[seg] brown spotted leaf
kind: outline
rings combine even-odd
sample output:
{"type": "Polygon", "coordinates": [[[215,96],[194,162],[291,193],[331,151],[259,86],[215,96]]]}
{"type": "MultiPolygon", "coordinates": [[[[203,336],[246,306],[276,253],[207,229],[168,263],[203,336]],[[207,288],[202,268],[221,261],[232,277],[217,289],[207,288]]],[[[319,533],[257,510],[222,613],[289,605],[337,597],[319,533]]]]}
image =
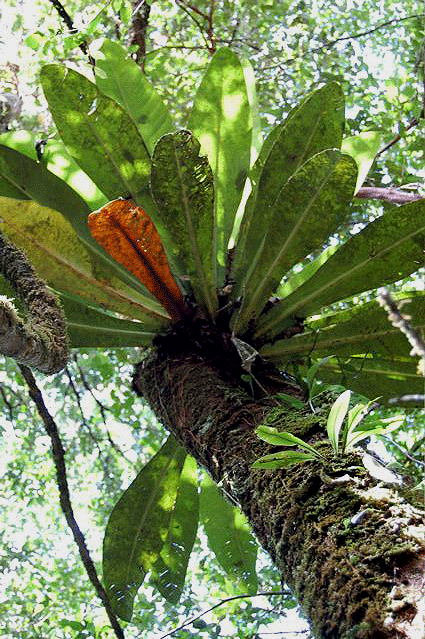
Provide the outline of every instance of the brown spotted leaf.
{"type": "Polygon", "coordinates": [[[112,257],[140,280],[146,287],[161,303],[174,321],[180,319],[184,313],[184,300],[171,272],[159,234],[147,213],[130,200],[118,199],[110,202],[98,210],[89,215],[88,224],[91,233],[94,238],[105,250],[112,257]]]}

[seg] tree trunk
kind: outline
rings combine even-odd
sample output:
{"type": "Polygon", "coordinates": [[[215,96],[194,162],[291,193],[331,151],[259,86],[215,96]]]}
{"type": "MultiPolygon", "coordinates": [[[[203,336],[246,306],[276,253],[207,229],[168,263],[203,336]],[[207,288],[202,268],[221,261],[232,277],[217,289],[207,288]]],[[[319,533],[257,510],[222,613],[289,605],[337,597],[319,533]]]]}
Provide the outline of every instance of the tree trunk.
{"type": "MultiPolygon", "coordinates": [[[[313,413],[307,403],[302,410],[279,403],[271,395],[255,400],[242,388],[234,358],[212,348],[206,359],[198,352],[175,352],[170,355],[169,343],[161,346],[136,368],[133,387],[144,396],[162,422],[232,498],[239,503],[260,543],[266,549],[281,572],[282,579],[293,590],[317,637],[329,639],[381,639],[422,638],[424,623],[425,522],[422,513],[400,498],[396,491],[370,477],[357,454],[333,458],[323,426],[333,399],[324,393],[313,413]],[[289,431],[308,442],[319,446],[327,461],[326,465],[315,461],[297,464],[286,470],[252,470],[252,463],[259,457],[275,449],[257,438],[253,430],[267,417],[281,430],[289,431]]],[[[302,396],[300,389],[283,380],[282,392],[302,396]]],[[[185,340],[181,334],[173,343],[185,340]]]]}

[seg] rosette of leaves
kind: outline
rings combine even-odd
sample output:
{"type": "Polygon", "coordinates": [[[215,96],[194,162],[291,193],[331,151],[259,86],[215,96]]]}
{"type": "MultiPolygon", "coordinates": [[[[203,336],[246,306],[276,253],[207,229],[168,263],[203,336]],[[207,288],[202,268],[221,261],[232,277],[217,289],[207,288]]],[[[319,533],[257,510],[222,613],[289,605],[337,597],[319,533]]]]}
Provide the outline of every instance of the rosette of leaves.
{"type": "MultiPolygon", "coordinates": [[[[62,65],[48,65],[41,70],[41,82],[57,131],[37,159],[34,136],[26,132],[4,134],[0,139],[0,228],[19,247],[24,248],[37,272],[60,297],[66,317],[72,347],[149,346],[155,336],[195,313],[214,329],[226,332],[245,350],[286,369],[313,357],[327,358],[317,375],[328,382],[344,384],[371,396],[392,397],[422,389],[407,343],[372,297],[376,288],[405,278],[422,266],[425,241],[425,206],[421,201],[388,210],[338,247],[331,242],[340,227],[349,221],[357,171],[355,159],[341,151],[344,123],[344,100],[340,86],[334,81],[311,92],[261,141],[251,66],[226,48],[213,56],[197,93],[186,129],[176,131],[162,100],[119,44],[105,42],[97,61],[95,82],[62,65]],[[353,296],[371,290],[366,302],[353,302],[353,296]]],[[[194,474],[176,443],[170,439],[135,480],[113,511],[105,536],[105,581],[120,616],[130,619],[135,593],[149,570],[165,595],[175,602],[180,594],[198,516],[194,474]],[[153,486],[147,502],[140,485],[153,486]]],[[[239,534],[243,527],[229,513],[215,551],[224,566],[245,575],[245,588],[254,588],[252,550],[229,566],[225,536],[239,534]]],[[[424,327],[425,297],[419,293],[408,296],[411,321],[416,328],[424,327]]],[[[0,283],[1,293],[11,295],[4,281],[0,283]]]]}

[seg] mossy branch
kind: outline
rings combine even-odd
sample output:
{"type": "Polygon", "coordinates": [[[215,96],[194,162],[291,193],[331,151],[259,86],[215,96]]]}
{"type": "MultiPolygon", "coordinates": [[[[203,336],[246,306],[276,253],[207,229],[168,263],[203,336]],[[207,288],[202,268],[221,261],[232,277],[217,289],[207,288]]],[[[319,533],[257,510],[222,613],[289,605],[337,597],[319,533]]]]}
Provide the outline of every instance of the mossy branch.
{"type": "Polygon", "coordinates": [[[45,283],[38,277],[26,256],[0,233],[0,271],[24,304],[28,317],[25,321],[19,317],[11,301],[5,297],[0,298],[0,353],[13,358],[19,363],[27,365],[47,374],[56,373],[66,366],[68,351],[68,341],[65,318],[56,298],[47,288],[45,283]]]}

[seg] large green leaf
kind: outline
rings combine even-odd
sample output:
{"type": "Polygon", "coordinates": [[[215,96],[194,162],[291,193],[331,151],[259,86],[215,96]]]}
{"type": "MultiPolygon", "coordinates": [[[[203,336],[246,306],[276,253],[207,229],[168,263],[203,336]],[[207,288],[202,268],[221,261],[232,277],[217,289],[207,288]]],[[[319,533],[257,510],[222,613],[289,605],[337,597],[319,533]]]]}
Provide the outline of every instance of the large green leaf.
{"type": "Polygon", "coordinates": [[[0,192],[2,196],[23,200],[36,200],[39,204],[59,211],[65,215],[73,210],[73,220],[82,235],[89,236],[86,222],[90,209],[81,196],[62,180],[46,169],[44,165],[13,149],[0,144],[0,192]]]}
{"type": "Polygon", "coordinates": [[[144,141],[150,154],[152,154],[156,143],[159,138],[175,129],[169,113],[161,99],[146,78],[139,65],[128,57],[128,50],[122,47],[119,43],[105,40],[96,57],[96,84],[102,93],[113,99],[120,104],[131,117],[144,141]]]}
{"type": "Polygon", "coordinates": [[[315,460],[316,456],[311,453],[307,453],[296,450],[287,450],[274,453],[268,454],[261,457],[253,463],[252,468],[258,469],[273,470],[288,468],[294,464],[315,460]]]}
{"type": "Polygon", "coordinates": [[[341,385],[371,399],[378,398],[380,403],[385,403],[392,399],[391,405],[401,405],[412,406],[419,405],[423,406],[424,379],[417,371],[417,359],[411,357],[405,358],[390,357],[386,358],[359,356],[345,359],[331,358],[319,368],[318,375],[322,382],[341,385]]]}
{"type": "Polygon", "coordinates": [[[130,318],[138,319],[151,328],[157,327],[167,321],[168,316],[164,308],[156,301],[123,284],[91,248],[82,242],[68,221],[57,211],[40,205],[33,201],[22,201],[0,197],[0,228],[18,247],[23,248],[29,256],[36,271],[52,288],[73,295],[77,295],[88,303],[96,304],[130,318]]]}
{"type": "Polygon", "coordinates": [[[342,141],[341,150],[354,158],[358,167],[358,176],[355,190],[355,194],[360,189],[375,159],[377,153],[382,145],[384,136],[382,132],[374,131],[365,131],[353,136],[349,136],[342,141]]]}
{"type": "MultiPolygon", "coordinates": [[[[96,185],[82,169],[76,163],[57,134],[45,140],[46,144],[42,146],[43,152],[41,160],[38,164],[44,166],[49,172],[54,174],[80,195],[92,212],[107,203],[107,197],[98,189],[96,185]]],[[[18,130],[4,133],[0,135],[0,144],[15,150],[35,161],[37,160],[36,145],[41,141],[40,134],[25,130],[18,130]]],[[[45,176],[42,171],[38,177],[45,176]]],[[[33,187],[38,183],[34,182],[33,187]]]]}
{"type": "Polygon", "coordinates": [[[115,613],[123,619],[129,621],[132,617],[134,598],[147,573],[156,562],[168,533],[169,524],[176,498],[180,475],[186,455],[184,450],[171,435],[155,456],[145,465],[114,507],[108,521],[103,544],[103,578],[105,587],[115,613]]]}
{"type": "Polygon", "coordinates": [[[232,322],[232,328],[236,334],[244,334],[251,320],[259,316],[270,296],[278,287],[283,276],[291,267],[313,251],[318,249],[324,242],[348,216],[350,211],[349,204],[353,194],[356,178],[356,166],[354,160],[336,150],[326,150],[310,158],[288,181],[279,193],[276,200],[269,213],[269,223],[254,262],[245,264],[246,271],[242,306],[237,311],[232,322]]]}
{"type": "Polygon", "coordinates": [[[296,445],[315,455],[319,455],[316,449],[306,442],[291,433],[283,431],[279,431],[277,428],[265,425],[259,425],[255,431],[257,436],[262,440],[275,446],[294,446],[296,445]]]}
{"type": "MultiPolygon", "coordinates": [[[[0,145],[0,195],[21,200],[33,200],[38,203],[60,212],[70,223],[80,238],[97,256],[97,264],[98,276],[102,276],[101,269],[105,268],[150,299],[154,299],[151,293],[142,285],[140,281],[114,260],[105,252],[93,238],[89,232],[87,224],[87,218],[91,210],[79,194],[74,191],[68,184],[49,171],[44,165],[13,149],[0,145]]],[[[90,188],[94,185],[90,180],[86,188],[90,188]]]]}
{"type": "Polygon", "coordinates": [[[71,348],[105,348],[149,346],[156,333],[152,330],[146,330],[146,325],[149,325],[149,316],[144,323],[119,318],[107,313],[102,309],[88,305],[76,297],[61,293],[60,300],[66,316],[67,329],[71,348]]]}
{"type": "Polygon", "coordinates": [[[121,196],[129,196],[150,214],[152,209],[152,201],[149,187],[150,165],[150,154],[131,117],[113,100],[103,95],[95,85],[79,73],[60,65],[51,64],[44,67],[41,72],[41,81],[48,104],[59,133],[69,151],[77,163],[109,199],[115,199],[121,196]]]}
{"type": "Polygon", "coordinates": [[[163,136],[156,146],[152,160],[152,173],[151,182],[152,192],[158,208],[162,228],[167,228],[167,245],[173,253],[173,257],[177,257],[186,278],[190,278],[197,302],[210,317],[214,316],[217,307],[216,292],[216,265],[213,260],[213,206],[214,198],[213,177],[207,158],[200,155],[200,144],[189,131],[183,130],[163,136]]]}
{"type": "Polygon", "coordinates": [[[290,316],[306,317],[318,312],[322,307],[364,291],[371,290],[404,278],[416,271],[423,265],[423,259],[425,243],[425,204],[422,200],[399,207],[393,207],[383,215],[351,238],[336,252],[304,283],[262,317],[260,321],[257,336],[273,337],[281,331],[280,326],[284,319],[290,316]]]}
{"type": "Polygon", "coordinates": [[[242,512],[225,500],[214,482],[205,474],[202,484],[200,499],[200,509],[202,521],[208,538],[208,544],[211,550],[215,553],[217,560],[239,590],[253,594],[257,591],[257,577],[255,568],[257,552],[257,544],[250,532],[249,526],[242,512]]]}
{"type": "Polygon", "coordinates": [[[269,224],[275,202],[282,188],[293,173],[312,156],[326,149],[339,149],[341,145],[344,120],[344,99],[340,86],[334,81],[308,95],[299,106],[292,110],[284,122],[271,131],[250,174],[252,192],[247,203],[241,225],[233,267],[235,283],[234,296],[238,297],[243,293],[247,264],[255,263],[257,253],[269,224]]]}
{"type": "Polygon", "coordinates": [[[199,502],[197,468],[196,462],[193,457],[187,455],[180,478],[175,504],[170,521],[167,539],[161,550],[159,557],[152,569],[152,579],[161,593],[170,603],[177,604],[180,598],[183,588],[189,559],[197,533],[199,513],[199,502]]]}
{"type": "Polygon", "coordinates": [[[251,69],[247,62],[243,61],[231,50],[223,48],[215,53],[204,76],[195,98],[188,122],[187,127],[199,141],[201,145],[201,152],[207,155],[214,175],[216,196],[215,201],[215,253],[220,265],[224,267],[227,248],[250,165],[251,146],[253,122],[251,106],[255,101],[255,87],[251,69]]]}
{"type": "Polygon", "coordinates": [[[330,245],[320,253],[320,255],[313,260],[305,264],[303,264],[300,270],[300,264],[296,264],[285,276],[285,281],[281,283],[277,290],[277,297],[286,297],[312,276],[328,258],[340,248],[336,243],[335,245],[330,245]]]}
{"type": "MultiPolygon", "coordinates": [[[[264,345],[260,350],[260,355],[278,364],[287,364],[291,359],[302,359],[307,353],[314,357],[325,357],[329,355],[347,356],[364,353],[383,357],[394,356],[408,356],[411,348],[407,339],[398,328],[390,323],[387,313],[375,300],[343,311],[332,313],[308,323],[305,333],[264,345]]],[[[425,330],[425,293],[405,292],[395,298],[402,304],[403,312],[408,314],[411,325],[420,333],[425,330]]]]}

